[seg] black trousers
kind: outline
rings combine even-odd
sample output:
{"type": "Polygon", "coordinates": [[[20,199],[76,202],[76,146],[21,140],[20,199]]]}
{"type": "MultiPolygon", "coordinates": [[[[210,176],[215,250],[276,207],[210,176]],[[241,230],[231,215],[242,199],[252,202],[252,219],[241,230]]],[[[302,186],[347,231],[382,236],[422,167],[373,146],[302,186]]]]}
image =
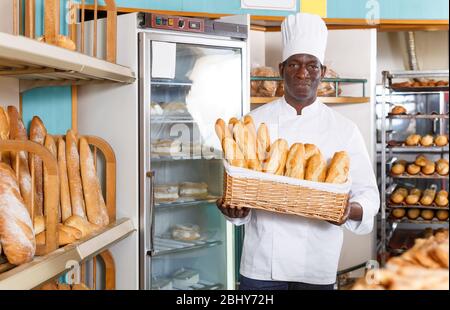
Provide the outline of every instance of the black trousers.
{"type": "Polygon", "coordinates": [[[277,281],[257,280],[253,279],[240,275],[240,281],[239,290],[334,290],[334,284],[323,285],[311,284],[299,282],[277,281]]]}

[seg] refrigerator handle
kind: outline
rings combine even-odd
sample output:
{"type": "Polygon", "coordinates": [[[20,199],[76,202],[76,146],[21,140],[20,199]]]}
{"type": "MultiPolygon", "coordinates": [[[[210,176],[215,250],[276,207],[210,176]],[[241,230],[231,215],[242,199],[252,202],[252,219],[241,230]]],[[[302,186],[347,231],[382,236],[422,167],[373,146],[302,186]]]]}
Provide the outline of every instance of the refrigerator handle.
{"type": "Polygon", "coordinates": [[[150,192],[151,196],[150,199],[150,203],[149,214],[151,219],[150,224],[150,255],[153,256],[155,252],[154,247],[155,224],[155,203],[154,186],[155,172],[151,171],[147,173],[147,177],[150,178],[150,192]]]}

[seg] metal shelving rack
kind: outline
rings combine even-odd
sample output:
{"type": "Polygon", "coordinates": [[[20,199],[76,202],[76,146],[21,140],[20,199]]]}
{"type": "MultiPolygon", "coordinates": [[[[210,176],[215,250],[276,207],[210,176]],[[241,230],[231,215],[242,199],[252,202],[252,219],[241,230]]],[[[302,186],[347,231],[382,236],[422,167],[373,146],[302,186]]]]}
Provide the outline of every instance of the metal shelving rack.
{"type": "MultiPolygon", "coordinates": [[[[446,153],[448,159],[449,147],[420,147],[390,146],[387,140],[387,134],[393,131],[387,128],[386,121],[389,121],[389,128],[392,123],[392,119],[423,119],[438,120],[440,123],[440,134],[444,134],[445,129],[444,122],[448,120],[448,115],[444,113],[444,93],[449,91],[448,87],[413,89],[394,89],[391,87],[392,79],[408,79],[441,78],[448,79],[449,74],[449,70],[439,70],[437,71],[404,71],[394,72],[382,71],[381,126],[381,233],[381,238],[378,249],[380,250],[381,264],[384,266],[388,251],[387,247],[390,238],[397,227],[398,224],[411,224],[415,225],[420,224],[435,225],[433,224],[445,225],[448,229],[448,221],[428,220],[422,220],[420,219],[412,220],[404,218],[400,219],[393,219],[388,216],[387,209],[391,207],[388,201],[387,192],[387,188],[393,183],[394,179],[433,179],[443,182],[448,181],[448,176],[443,176],[436,174],[429,176],[420,173],[416,175],[393,175],[387,170],[388,160],[388,156],[392,159],[394,154],[411,153],[419,154],[424,153],[430,153],[439,154],[442,158],[446,153]],[[431,94],[440,93],[439,113],[423,114],[391,115],[387,113],[387,106],[393,103],[392,95],[431,94]],[[388,228],[388,223],[392,226],[388,228]]],[[[448,211],[448,206],[440,209],[448,211]]],[[[426,209],[436,209],[433,206],[426,209]]],[[[419,205],[410,207],[421,207],[419,205]]]]}

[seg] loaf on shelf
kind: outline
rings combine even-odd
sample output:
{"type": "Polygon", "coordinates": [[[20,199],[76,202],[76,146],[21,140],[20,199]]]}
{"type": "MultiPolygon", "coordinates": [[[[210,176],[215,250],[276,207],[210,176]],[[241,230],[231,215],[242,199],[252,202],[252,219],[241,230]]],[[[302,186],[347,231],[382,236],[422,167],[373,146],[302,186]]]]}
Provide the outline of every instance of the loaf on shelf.
{"type": "Polygon", "coordinates": [[[435,175],[436,173],[439,175],[444,176],[448,175],[449,171],[449,164],[447,159],[443,158],[440,159],[435,162],[432,161],[423,155],[418,155],[413,163],[409,163],[404,160],[398,160],[392,165],[391,170],[391,174],[396,175],[401,175],[405,173],[412,176],[419,175],[417,174],[421,173],[426,176],[435,175]]]}

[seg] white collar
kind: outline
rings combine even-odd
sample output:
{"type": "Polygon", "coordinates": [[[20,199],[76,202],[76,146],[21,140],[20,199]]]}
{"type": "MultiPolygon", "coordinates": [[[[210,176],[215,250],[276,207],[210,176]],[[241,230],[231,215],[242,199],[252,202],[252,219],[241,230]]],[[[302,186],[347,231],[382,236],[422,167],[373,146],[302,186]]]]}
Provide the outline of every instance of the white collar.
{"type": "Polygon", "coordinates": [[[289,104],[287,102],[284,96],[279,100],[280,114],[280,116],[295,117],[300,117],[317,116],[317,114],[320,110],[322,106],[322,102],[317,98],[316,99],[313,103],[307,106],[302,109],[302,113],[301,115],[297,115],[297,113],[296,109],[289,104]]]}

